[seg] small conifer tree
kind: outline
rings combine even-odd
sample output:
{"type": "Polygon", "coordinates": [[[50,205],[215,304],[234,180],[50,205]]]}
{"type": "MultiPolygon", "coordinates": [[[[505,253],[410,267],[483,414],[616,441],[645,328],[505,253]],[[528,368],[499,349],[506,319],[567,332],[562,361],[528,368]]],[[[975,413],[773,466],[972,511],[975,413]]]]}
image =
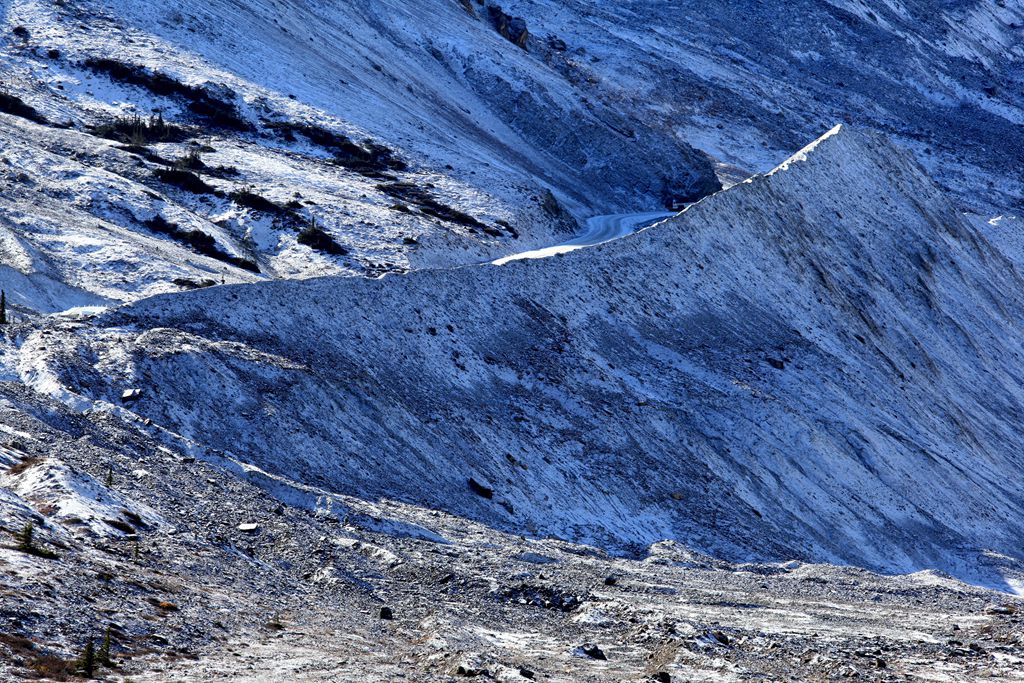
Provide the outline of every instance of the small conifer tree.
{"type": "Polygon", "coordinates": [[[100,664],[109,667],[113,665],[113,663],[110,657],[111,641],[111,628],[108,624],[105,631],[103,640],[98,653],[97,660],[100,664]]]}
{"type": "Polygon", "coordinates": [[[32,553],[35,551],[34,542],[34,527],[33,523],[29,522],[23,528],[16,536],[18,550],[28,553],[32,553]]]}
{"type": "Polygon", "coordinates": [[[34,532],[34,524],[30,522],[23,527],[21,531],[15,534],[15,539],[17,543],[16,547],[19,551],[36,556],[49,559],[53,559],[57,558],[57,554],[44,546],[37,545],[34,532]]]}
{"type": "Polygon", "coordinates": [[[7,324],[8,322],[6,307],[6,294],[4,290],[0,290],[0,324],[7,324]]]}
{"type": "Polygon", "coordinates": [[[88,679],[94,677],[96,660],[94,644],[92,638],[89,638],[79,662],[79,673],[88,679]]]}
{"type": "Polygon", "coordinates": [[[113,474],[112,465],[108,464],[108,471],[106,477],[105,484],[107,488],[113,488],[113,474]]]}

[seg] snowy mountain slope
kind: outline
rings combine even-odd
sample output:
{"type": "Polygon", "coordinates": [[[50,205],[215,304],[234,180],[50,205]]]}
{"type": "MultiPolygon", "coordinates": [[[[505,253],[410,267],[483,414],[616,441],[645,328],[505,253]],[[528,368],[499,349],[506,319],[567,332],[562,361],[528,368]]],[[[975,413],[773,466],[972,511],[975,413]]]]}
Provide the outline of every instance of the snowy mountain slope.
{"type": "Polygon", "coordinates": [[[0,197],[35,265],[7,273],[25,313],[121,301],[218,282],[328,275],[365,275],[477,262],[562,241],[592,214],[659,209],[666,199],[698,196],[716,187],[709,163],[688,141],[714,154],[726,183],[745,178],[743,169],[767,170],[829,120],[855,120],[890,133],[966,206],[983,215],[1017,214],[1021,201],[1020,32],[1024,17],[1016,4],[972,2],[938,8],[920,0],[867,8],[856,3],[815,1],[723,7],[701,3],[553,3],[537,0],[497,4],[455,1],[402,3],[137,2],[126,0],[84,0],[58,4],[21,0],[4,4],[0,68],[5,93],[36,111],[2,118],[0,144],[12,163],[0,197]],[[158,110],[186,130],[176,140],[150,141],[143,150],[97,135],[93,127],[158,110]],[[199,153],[189,170],[223,197],[183,190],[155,176],[199,153]],[[381,150],[408,168],[352,165],[348,144],[381,150]],[[330,239],[316,249],[298,238],[312,218],[330,239]],[[255,208],[232,199],[245,190],[273,203],[255,208]],[[146,223],[158,215],[173,225],[158,235],[146,223]],[[217,252],[212,262],[194,247],[197,238],[217,252]]]}
{"type": "Polygon", "coordinates": [[[222,229],[186,210],[171,198],[159,196],[138,180],[130,156],[84,134],[56,133],[13,119],[5,131],[3,170],[5,181],[0,190],[0,200],[4,209],[0,222],[7,256],[1,278],[14,306],[42,312],[61,311],[76,305],[101,305],[181,288],[172,283],[177,278],[251,281],[256,276],[217,260],[199,255],[180,243],[138,226],[159,213],[189,229],[201,229],[214,236],[221,250],[232,255],[244,254],[222,229]],[[113,168],[110,172],[97,170],[96,158],[113,168]]]}
{"type": "MultiPolygon", "coordinates": [[[[670,134],[632,118],[628,112],[590,101],[590,92],[567,79],[544,63],[544,55],[519,50],[458,1],[398,3],[352,2],[271,4],[221,0],[170,7],[123,0],[109,4],[114,14],[167,40],[188,46],[212,62],[273,91],[296,96],[298,100],[338,115],[386,140],[406,140],[418,156],[455,165],[463,158],[501,166],[496,173],[544,180],[589,210],[618,207],[657,206],[663,183],[680,182],[692,191],[701,192],[706,163],[670,134]]],[[[472,170],[489,175],[486,187],[502,185],[501,177],[473,166],[472,170]]]]}
{"type": "Polygon", "coordinates": [[[938,568],[969,579],[999,584],[1000,577],[975,562],[981,549],[1021,558],[1020,420],[1021,276],[930,183],[919,166],[876,134],[838,128],[770,173],[703,200],[677,217],[629,237],[562,256],[369,280],[323,279],[229,287],[148,299],[83,323],[60,323],[27,337],[20,352],[23,381],[51,393],[55,377],[64,391],[110,404],[131,386],[145,389],[130,410],[173,432],[273,473],[355,496],[403,500],[533,534],[566,536],[622,549],[669,537],[729,558],[810,558],[894,570],[938,568]]]}
{"type": "Polygon", "coordinates": [[[691,198],[718,188],[709,160],[664,129],[652,127],[597,102],[533,54],[525,52],[455,3],[425,8],[352,4],[278,6],[268,3],[15,2],[6,4],[0,66],[4,88],[2,146],[10,167],[2,198],[4,211],[19,217],[37,266],[10,275],[39,279],[42,269],[56,282],[20,299],[26,310],[51,311],[89,301],[120,301],[212,282],[335,274],[376,276],[383,272],[478,261],[550,242],[578,229],[566,207],[582,217],[603,209],[657,208],[672,196],[691,198]],[[300,236],[313,218],[326,237],[315,246],[300,236]],[[161,231],[148,225],[157,215],[172,225],[161,231]],[[153,111],[161,112],[160,129],[147,125],[153,111]],[[221,263],[197,262],[188,252],[213,257],[221,263]],[[99,233],[87,226],[65,238],[71,226],[99,224],[99,233]],[[105,283],[75,275],[96,270],[105,283]],[[87,250],[70,244],[81,239],[94,247],[87,250]],[[246,203],[235,196],[247,192],[256,196],[246,203]]]}
{"type": "Polygon", "coordinates": [[[111,633],[117,668],[102,668],[107,679],[204,681],[677,680],[1021,681],[1024,665],[1021,321],[1024,8],[1017,0],[798,0],[791,2],[524,0],[179,0],[0,0],[0,282],[15,322],[0,327],[0,679],[69,677],[87,641],[111,633]],[[825,121],[847,121],[783,163],[789,151],[820,134],[825,121]],[[706,198],[662,223],[656,219],[700,196],[706,198]]]}
{"type": "Polygon", "coordinates": [[[790,2],[527,0],[177,0],[0,0],[0,282],[15,324],[0,326],[0,679],[68,676],[87,640],[112,632],[117,678],[160,681],[627,680],[1022,680],[1024,596],[1022,348],[1024,7],[1018,0],[797,0],[790,2]],[[859,124],[831,131],[779,166],[777,162],[837,119],[859,124]],[[729,186],[664,222],[630,231],[718,188],[729,186]]]}
{"type": "Polygon", "coordinates": [[[870,3],[857,0],[722,3],[700,0],[597,3],[586,0],[508,0],[502,4],[509,13],[524,17],[539,41],[554,35],[568,45],[558,65],[566,72],[597,83],[613,100],[670,129],[720,159],[763,172],[815,134],[823,121],[846,120],[885,131],[895,141],[912,150],[933,177],[957,194],[962,204],[989,216],[1024,203],[1019,169],[1024,159],[1024,6],[1020,2],[903,0],[870,3]]]}

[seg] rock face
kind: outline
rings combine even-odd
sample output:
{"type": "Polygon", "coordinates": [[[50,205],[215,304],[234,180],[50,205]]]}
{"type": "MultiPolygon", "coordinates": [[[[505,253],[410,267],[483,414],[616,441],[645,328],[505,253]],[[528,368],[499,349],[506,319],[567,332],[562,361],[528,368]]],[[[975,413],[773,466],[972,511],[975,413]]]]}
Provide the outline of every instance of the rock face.
{"type": "Polygon", "coordinates": [[[499,6],[488,6],[488,13],[490,18],[496,29],[501,35],[514,44],[524,49],[526,49],[530,35],[524,18],[508,16],[499,6]]]}
{"type": "Polygon", "coordinates": [[[722,159],[764,172],[786,154],[765,154],[766,149],[793,150],[815,135],[823,121],[853,121],[882,131],[913,152],[939,182],[956,193],[963,204],[980,211],[1019,214],[1024,195],[1019,169],[1024,161],[1024,94],[1020,74],[1024,72],[1024,7],[1020,2],[904,0],[898,3],[864,3],[857,0],[791,0],[723,4],[714,0],[594,2],[590,0],[505,0],[504,10],[527,19],[535,36],[554,35],[569,46],[565,57],[551,60],[577,79],[606,84],[617,101],[626,102],[646,120],[676,130],[683,138],[722,159]]]}
{"type": "Polygon", "coordinates": [[[242,3],[226,0],[163,7],[136,0],[99,0],[94,6],[111,12],[133,29],[150,33],[157,39],[179,42],[257,89],[296,93],[300,100],[394,144],[408,145],[407,153],[415,159],[427,158],[435,169],[449,162],[465,176],[472,170],[495,185],[510,175],[519,183],[542,181],[578,206],[630,208],[656,206],[664,176],[672,182],[717,188],[711,161],[668,129],[647,123],[602,95],[606,84],[577,80],[548,64],[544,56],[525,53],[530,17],[492,3],[474,17],[458,2],[419,0],[388,7],[368,0],[319,3],[289,8],[285,21],[273,3],[242,3]],[[225,45],[242,28],[252,38],[245,51],[232,50],[225,45]],[[220,29],[228,18],[235,24],[230,36],[220,29]],[[486,168],[496,162],[503,167],[499,175],[486,168]],[[211,27],[209,31],[190,31],[192,24],[211,27]],[[346,50],[322,49],[344,43],[346,50]]]}
{"type": "Polygon", "coordinates": [[[274,474],[365,498],[387,497],[451,511],[503,529],[563,536],[623,551],[667,537],[733,559],[807,558],[899,570],[938,567],[968,577],[978,570],[967,556],[977,549],[1022,556],[1024,495],[1014,474],[1024,465],[1020,365],[1023,279],[940,193],[914,161],[876,134],[838,127],[770,173],[703,200],[675,218],[630,237],[559,257],[366,280],[337,278],[218,287],[150,299],[98,316],[90,327],[56,322],[50,336],[31,335],[22,346],[22,379],[44,390],[112,402],[119,387],[138,383],[155,389],[131,409],[164,429],[274,474]],[[495,488],[489,500],[465,484],[471,478],[495,488]]]}

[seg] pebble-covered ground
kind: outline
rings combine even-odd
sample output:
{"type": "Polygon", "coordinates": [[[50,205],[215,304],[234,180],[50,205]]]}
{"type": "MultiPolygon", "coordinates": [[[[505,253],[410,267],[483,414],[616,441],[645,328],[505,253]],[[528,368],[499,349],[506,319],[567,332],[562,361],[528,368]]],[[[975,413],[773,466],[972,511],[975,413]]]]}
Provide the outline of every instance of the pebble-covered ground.
{"type": "Polygon", "coordinates": [[[0,661],[4,678],[32,679],[71,670],[91,636],[99,647],[109,626],[113,667],[98,667],[96,676],[115,681],[316,681],[457,680],[464,677],[512,681],[731,680],[1024,680],[1023,606],[1018,599],[928,572],[888,577],[853,568],[797,563],[738,565],[721,562],[671,543],[656,544],[634,558],[613,558],[600,550],[553,539],[531,541],[437,512],[384,501],[373,504],[296,487],[285,505],[239,475],[151,441],[106,416],[76,416],[6,384],[0,420],[5,426],[2,452],[12,463],[0,483],[16,490],[31,480],[36,489],[24,495],[35,511],[6,506],[3,518],[9,532],[27,519],[37,520],[36,547],[56,553],[55,559],[19,552],[9,534],[0,550],[0,661]],[[94,483],[96,505],[120,501],[107,519],[95,519],[77,495],[86,480],[94,483]]]}

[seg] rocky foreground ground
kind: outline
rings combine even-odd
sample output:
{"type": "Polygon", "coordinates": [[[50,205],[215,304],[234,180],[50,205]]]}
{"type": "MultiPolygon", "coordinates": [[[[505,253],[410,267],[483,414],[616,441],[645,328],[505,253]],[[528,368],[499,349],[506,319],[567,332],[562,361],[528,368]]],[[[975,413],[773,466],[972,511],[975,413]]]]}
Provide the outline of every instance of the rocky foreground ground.
{"type": "Polygon", "coordinates": [[[234,469],[231,462],[210,463],[150,439],[103,414],[74,415],[8,383],[0,411],[5,433],[0,449],[8,465],[0,484],[25,494],[43,514],[7,508],[11,526],[36,519],[35,548],[57,554],[47,558],[19,551],[11,541],[0,548],[0,679],[69,678],[90,636],[100,645],[109,626],[113,667],[98,667],[96,676],[111,681],[343,681],[440,680],[658,681],[821,680],[919,681],[1024,680],[1024,611],[1018,599],[930,572],[888,577],[853,568],[792,563],[730,564],[663,542],[625,558],[555,539],[529,540],[438,512],[388,502],[368,503],[234,469]]]}

